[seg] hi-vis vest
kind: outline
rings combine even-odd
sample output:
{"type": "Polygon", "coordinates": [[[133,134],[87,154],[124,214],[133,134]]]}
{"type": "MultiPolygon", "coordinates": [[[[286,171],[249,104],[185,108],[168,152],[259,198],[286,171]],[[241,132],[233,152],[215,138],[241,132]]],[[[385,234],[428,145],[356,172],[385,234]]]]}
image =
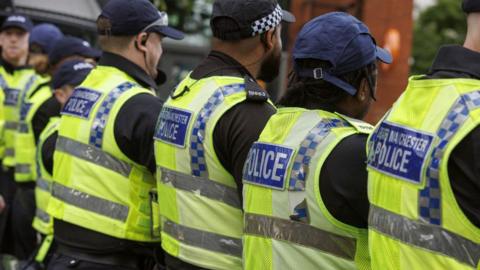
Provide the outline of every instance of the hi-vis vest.
{"type": "Polygon", "coordinates": [[[36,165],[37,175],[35,192],[36,208],[35,216],[32,225],[37,231],[45,235],[49,235],[53,234],[53,221],[47,212],[48,203],[51,196],[51,188],[53,179],[51,174],[46,169],[44,166],[44,161],[42,158],[42,148],[46,140],[56,132],[57,132],[60,121],[60,117],[53,117],[40,135],[38,142],[36,154],[36,165]]]}
{"type": "Polygon", "coordinates": [[[250,151],[243,171],[245,223],[244,248],[244,269],[320,269],[324,270],[335,269],[370,269],[367,242],[367,229],[361,229],[343,223],[332,216],[323,202],[319,190],[319,178],[323,164],[337,144],[345,138],[354,134],[370,132],[374,127],[364,122],[333,113],[317,110],[308,110],[297,108],[281,108],[269,120],[258,141],[254,143],[250,151]]]}
{"type": "Polygon", "coordinates": [[[225,76],[213,76],[198,81],[188,77],[181,82],[172,95],[178,98],[171,98],[165,103],[157,123],[155,138],[155,153],[158,170],[157,169],[159,209],[162,225],[162,247],[169,254],[191,264],[210,269],[242,269],[242,243],[243,215],[237,186],[232,175],[222,166],[215,152],[213,141],[213,131],[218,121],[225,112],[248,97],[263,97],[262,102],[267,102],[267,96],[265,92],[257,88],[251,79],[225,76]]]}
{"type": "Polygon", "coordinates": [[[33,69],[18,69],[20,70],[15,70],[13,74],[0,73],[0,86],[3,90],[4,96],[3,104],[4,108],[4,115],[3,138],[5,146],[3,164],[4,166],[11,167],[15,167],[15,137],[19,123],[21,101],[28,91],[37,85],[37,80],[40,78],[35,73],[33,69]]]}
{"type": "Polygon", "coordinates": [[[15,152],[15,181],[20,182],[35,181],[36,177],[36,164],[35,160],[36,144],[35,137],[33,131],[32,121],[41,105],[50,98],[52,97],[52,92],[50,87],[48,84],[49,80],[47,77],[42,79],[46,82],[31,90],[25,95],[21,101],[19,123],[15,137],[15,142],[14,146],[15,152]]]}
{"type": "Polygon", "coordinates": [[[468,79],[443,79],[427,80],[413,77],[404,93],[385,117],[378,125],[370,137],[368,149],[369,155],[369,199],[371,203],[369,222],[369,240],[373,269],[480,269],[480,229],[470,222],[459,207],[451,187],[448,172],[448,162],[452,151],[469,132],[480,124],[480,81],[468,79]]]}
{"type": "Polygon", "coordinates": [[[156,242],[160,240],[153,237],[150,231],[151,213],[149,191],[155,187],[155,179],[148,169],[136,163],[123,154],[116,142],[114,134],[114,125],[116,117],[123,104],[135,95],[152,92],[140,87],[134,80],[125,73],[113,67],[105,66],[97,66],[88,76],[82,84],[76,88],[62,110],[57,142],[55,147],[52,192],[47,211],[54,218],[94,231],[117,238],[142,242],[156,242]]]}

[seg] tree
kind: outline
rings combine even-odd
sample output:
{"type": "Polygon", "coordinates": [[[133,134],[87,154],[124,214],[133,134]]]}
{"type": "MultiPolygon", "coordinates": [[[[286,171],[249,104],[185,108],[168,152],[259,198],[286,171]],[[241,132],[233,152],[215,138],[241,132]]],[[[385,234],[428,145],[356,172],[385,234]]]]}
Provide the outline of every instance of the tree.
{"type": "Polygon", "coordinates": [[[414,27],[413,54],[412,52],[413,62],[411,69],[411,74],[425,74],[428,70],[440,46],[447,44],[463,44],[466,32],[466,17],[461,8],[461,1],[455,0],[437,0],[437,4],[425,9],[419,16],[414,27]]]}

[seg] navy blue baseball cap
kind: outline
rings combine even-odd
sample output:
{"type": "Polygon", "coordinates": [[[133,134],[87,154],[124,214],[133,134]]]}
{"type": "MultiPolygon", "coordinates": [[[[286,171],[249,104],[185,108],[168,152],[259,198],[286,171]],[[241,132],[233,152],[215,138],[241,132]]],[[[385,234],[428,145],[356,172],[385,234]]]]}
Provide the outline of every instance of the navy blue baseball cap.
{"type": "Polygon", "coordinates": [[[344,12],[332,12],[315,18],[306,24],[299,33],[293,51],[293,55],[294,61],[305,59],[313,59],[327,61],[331,64],[331,68],[305,68],[294,64],[295,72],[301,77],[307,77],[324,80],[346,91],[351,95],[355,95],[357,91],[354,87],[338,77],[346,73],[357,70],[377,60],[381,61],[388,64],[392,62],[392,55],[386,50],[376,46],[376,41],[370,33],[368,27],[356,18],[344,12]]]}
{"type": "Polygon", "coordinates": [[[52,79],[51,84],[52,89],[60,88],[66,85],[76,86],[83,82],[87,76],[94,67],[93,65],[82,60],[75,59],[73,60],[69,60],[64,62],[54,74],[52,79]]]}
{"type": "Polygon", "coordinates": [[[3,23],[1,29],[2,31],[8,28],[19,28],[27,32],[30,32],[33,27],[33,24],[31,20],[26,16],[18,14],[13,14],[9,16],[8,16],[3,23]]]}
{"type": "Polygon", "coordinates": [[[77,55],[82,57],[98,59],[101,55],[101,51],[91,47],[88,42],[79,38],[70,36],[66,36],[56,41],[48,56],[49,57],[49,61],[51,65],[55,65],[63,59],[68,57],[77,55]]]}
{"type": "Polygon", "coordinates": [[[30,33],[29,42],[30,45],[35,44],[39,45],[45,54],[49,54],[51,51],[55,43],[62,38],[63,38],[63,34],[57,26],[48,23],[44,23],[34,26],[30,33]]]}
{"type": "Polygon", "coordinates": [[[184,33],[178,30],[168,26],[168,17],[167,13],[158,11],[156,7],[153,4],[146,0],[110,0],[103,8],[103,9],[97,20],[101,18],[105,18],[109,20],[109,27],[106,29],[98,29],[98,33],[101,35],[124,36],[136,35],[142,32],[155,32],[167,37],[178,40],[184,39],[184,33]]]}
{"type": "Polygon", "coordinates": [[[462,8],[464,12],[468,14],[469,13],[480,12],[480,1],[476,0],[464,0],[462,4],[462,8]]]}

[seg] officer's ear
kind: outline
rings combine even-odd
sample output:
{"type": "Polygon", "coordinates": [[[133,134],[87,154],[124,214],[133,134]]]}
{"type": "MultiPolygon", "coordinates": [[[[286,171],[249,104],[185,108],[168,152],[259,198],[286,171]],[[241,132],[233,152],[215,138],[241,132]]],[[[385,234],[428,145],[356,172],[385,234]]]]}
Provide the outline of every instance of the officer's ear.
{"type": "Polygon", "coordinates": [[[370,92],[367,80],[364,78],[363,78],[360,84],[360,86],[356,93],[355,97],[359,102],[363,103],[369,99],[370,97],[370,92]]]}
{"type": "Polygon", "coordinates": [[[276,40],[276,34],[277,28],[273,28],[266,32],[261,34],[260,37],[260,39],[266,51],[268,51],[274,48],[276,40]]]}
{"type": "Polygon", "coordinates": [[[135,36],[134,45],[136,49],[142,51],[140,52],[145,52],[147,51],[146,44],[148,38],[148,34],[144,32],[141,33],[135,36]]]}

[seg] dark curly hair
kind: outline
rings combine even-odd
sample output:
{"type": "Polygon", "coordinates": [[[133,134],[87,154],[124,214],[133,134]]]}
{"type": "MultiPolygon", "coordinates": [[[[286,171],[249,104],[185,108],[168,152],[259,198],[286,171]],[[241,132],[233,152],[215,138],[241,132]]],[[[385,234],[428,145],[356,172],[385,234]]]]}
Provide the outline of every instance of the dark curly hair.
{"type": "MultiPolygon", "coordinates": [[[[336,110],[337,104],[345,98],[349,96],[347,92],[323,80],[297,76],[299,75],[293,70],[289,75],[288,87],[285,93],[280,99],[277,104],[284,107],[300,107],[308,109],[323,109],[332,111],[336,110]]],[[[371,88],[375,88],[377,66],[375,61],[359,69],[342,75],[338,77],[351,85],[358,90],[363,79],[366,79],[371,88]]],[[[315,68],[331,68],[330,62],[313,59],[304,59],[302,60],[297,60],[296,64],[300,67],[315,68]]],[[[374,89],[371,89],[373,98],[374,96],[374,89]]]]}

